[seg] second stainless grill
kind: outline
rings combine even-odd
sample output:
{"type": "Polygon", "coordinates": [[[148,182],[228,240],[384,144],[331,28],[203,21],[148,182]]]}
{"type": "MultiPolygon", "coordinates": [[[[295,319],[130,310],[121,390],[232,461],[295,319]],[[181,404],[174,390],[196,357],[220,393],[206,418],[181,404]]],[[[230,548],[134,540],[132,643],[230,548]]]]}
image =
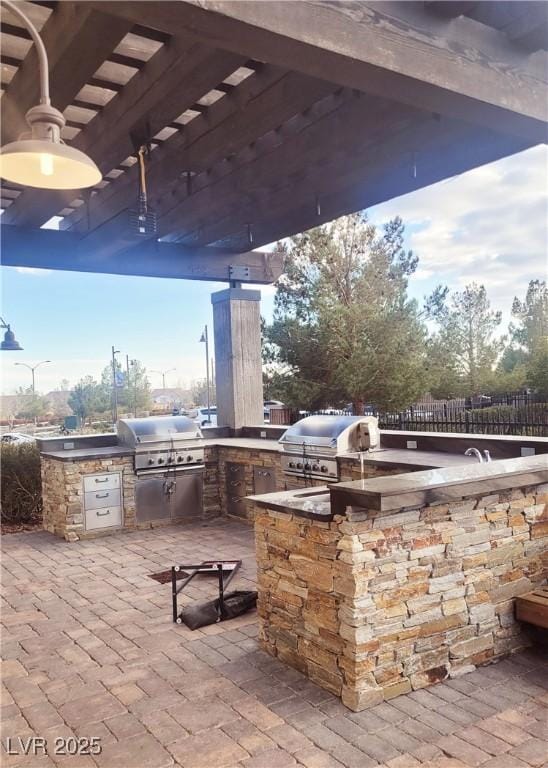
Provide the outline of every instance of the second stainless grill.
{"type": "Polygon", "coordinates": [[[339,480],[337,457],[349,453],[373,450],[379,447],[379,435],[377,419],[373,417],[363,417],[343,415],[318,415],[304,418],[289,427],[279,440],[280,445],[282,470],[288,475],[310,477],[316,479],[339,480]]]}

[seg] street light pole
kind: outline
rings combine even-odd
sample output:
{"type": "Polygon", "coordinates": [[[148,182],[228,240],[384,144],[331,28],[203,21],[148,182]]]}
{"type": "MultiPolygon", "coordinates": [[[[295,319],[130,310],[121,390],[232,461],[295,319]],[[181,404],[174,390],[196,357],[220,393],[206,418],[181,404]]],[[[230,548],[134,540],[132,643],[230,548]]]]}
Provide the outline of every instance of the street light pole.
{"type": "Polygon", "coordinates": [[[171,368],[173,369],[168,369],[164,371],[157,370],[153,370],[151,369],[150,373],[156,373],[162,376],[162,387],[164,391],[166,388],[166,381],[165,377],[167,373],[172,372],[176,370],[176,368],[171,368]]]}
{"type": "Polygon", "coordinates": [[[128,390],[128,403],[129,405],[130,382],[130,366],[134,371],[133,394],[133,406],[134,416],[137,417],[137,382],[135,372],[135,366],[137,361],[134,359],[129,360],[129,355],[126,355],[127,384],[128,390]]]}
{"type": "Polygon", "coordinates": [[[206,323],[200,342],[205,344],[206,372],[207,405],[207,423],[211,424],[210,405],[210,386],[209,363],[209,357],[208,334],[208,328],[206,323]]]}
{"type": "Polygon", "coordinates": [[[43,360],[33,366],[25,363],[19,362],[13,364],[26,367],[31,371],[32,377],[32,394],[35,395],[35,371],[40,365],[53,362],[49,360],[43,360]]]}
{"type": "Polygon", "coordinates": [[[112,363],[113,397],[113,408],[112,412],[113,418],[113,424],[117,424],[118,414],[118,401],[116,379],[116,355],[121,351],[117,350],[116,351],[114,346],[112,346],[112,363]]]}

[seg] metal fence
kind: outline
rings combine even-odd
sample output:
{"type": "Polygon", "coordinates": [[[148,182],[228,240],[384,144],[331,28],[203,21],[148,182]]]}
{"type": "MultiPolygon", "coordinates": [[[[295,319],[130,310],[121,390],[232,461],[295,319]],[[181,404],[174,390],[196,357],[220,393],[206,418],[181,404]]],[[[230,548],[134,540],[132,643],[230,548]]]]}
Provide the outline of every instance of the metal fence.
{"type": "MultiPolygon", "coordinates": [[[[520,435],[538,437],[548,437],[548,403],[539,402],[535,395],[524,393],[506,393],[506,394],[463,399],[443,400],[426,399],[418,402],[404,411],[396,413],[379,412],[373,407],[367,407],[364,413],[378,416],[381,429],[409,431],[443,432],[502,435],[520,435]]],[[[271,424],[291,424],[307,415],[324,414],[328,415],[343,414],[353,415],[352,409],[331,409],[312,411],[297,410],[284,407],[271,410],[270,419],[271,424]]]]}
{"type": "Polygon", "coordinates": [[[537,406],[527,406],[517,409],[506,406],[499,408],[495,406],[488,410],[474,409],[466,410],[448,415],[440,414],[426,415],[422,413],[378,414],[379,426],[383,429],[408,431],[447,432],[477,434],[508,435],[520,435],[538,437],[548,437],[548,409],[546,405],[540,404],[541,408],[537,406]]]}

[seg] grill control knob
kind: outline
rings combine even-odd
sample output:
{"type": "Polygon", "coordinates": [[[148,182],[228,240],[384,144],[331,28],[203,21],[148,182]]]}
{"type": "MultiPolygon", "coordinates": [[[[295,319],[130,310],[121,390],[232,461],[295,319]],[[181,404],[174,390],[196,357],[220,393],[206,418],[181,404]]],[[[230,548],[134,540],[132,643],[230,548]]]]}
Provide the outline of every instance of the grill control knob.
{"type": "Polygon", "coordinates": [[[183,456],[179,456],[181,455],[177,456],[177,462],[182,462],[183,460],[183,456]]]}
{"type": "Polygon", "coordinates": [[[154,463],[154,459],[150,458],[148,460],[148,464],[151,465],[155,464],[154,463]]]}
{"type": "Polygon", "coordinates": [[[313,466],[312,464],[312,469],[313,471],[317,471],[319,470],[319,466],[318,464],[314,464],[313,466]]]}
{"type": "Polygon", "coordinates": [[[187,462],[191,462],[193,460],[193,456],[189,455],[187,455],[186,460],[187,462]]]}
{"type": "Polygon", "coordinates": [[[174,460],[173,457],[168,457],[167,462],[168,463],[173,463],[174,460]]]}
{"type": "Polygon", "coordinates": [[[162,458],[158,458],[158,464],[162,464],[164,463],[164,459],[162,458]]]}
{"type": "Polygon", "coordinates": [[[296,465],[298,469],[302,469],[303,466],[302,463],[298,462],[300,463],[296,463],[298,464],[296,465]]]}
{"type": "Polygon", "coordinates": [[[294,468],[295,467],[295,463],[290,461],[288,465],[290,468],[294,468]]]}
{"type": "Polygon", "coordinates": [[[311,469],[311,465],[308,463],[304,465],[304,469],[306,470],[310,470],[311,469]]]}
{"type": "Polygon", "coordinates": [[[325,473],[328,472],[328,467],[324,465],[323,464],[320,468],[321,472],[325,473]]]}

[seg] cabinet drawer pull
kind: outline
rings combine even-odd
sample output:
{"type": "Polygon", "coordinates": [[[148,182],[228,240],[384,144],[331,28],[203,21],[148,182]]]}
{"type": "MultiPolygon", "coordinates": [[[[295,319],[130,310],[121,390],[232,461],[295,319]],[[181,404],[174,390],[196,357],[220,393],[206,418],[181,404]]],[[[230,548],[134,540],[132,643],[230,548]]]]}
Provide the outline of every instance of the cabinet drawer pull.
{"type": "Polygon", "coordinates": [[[110,494],[108,493],[110,492],[108,492],[101,494],[99,493],[95,494],[95,498],[99,499],[104,498],[108,498],[110,494]]]}
{"type": "Polygon", "coordinates": [[[110,510],[100,511],[99,510],[95,512],[97,516],[106,516],[110,514],[110,510]]]}
{"type": "Polygon", "coordinates": [[[241,503],[242,501],[242,497],[232,497],[231,502],[234,503],[241,503]]]}
{"type": "Polygon", "coordinates": [[[95,478],[95,482],[98,483],[104,483],[108,482],[109,478],[107,477],[108,478],[101,479],[95,478]]]}
{"type": "Polygon", "coordinates": [[[230,484],[231,486],[235,487],[241,485],[241,481],[231,481],[230,484]]]}

